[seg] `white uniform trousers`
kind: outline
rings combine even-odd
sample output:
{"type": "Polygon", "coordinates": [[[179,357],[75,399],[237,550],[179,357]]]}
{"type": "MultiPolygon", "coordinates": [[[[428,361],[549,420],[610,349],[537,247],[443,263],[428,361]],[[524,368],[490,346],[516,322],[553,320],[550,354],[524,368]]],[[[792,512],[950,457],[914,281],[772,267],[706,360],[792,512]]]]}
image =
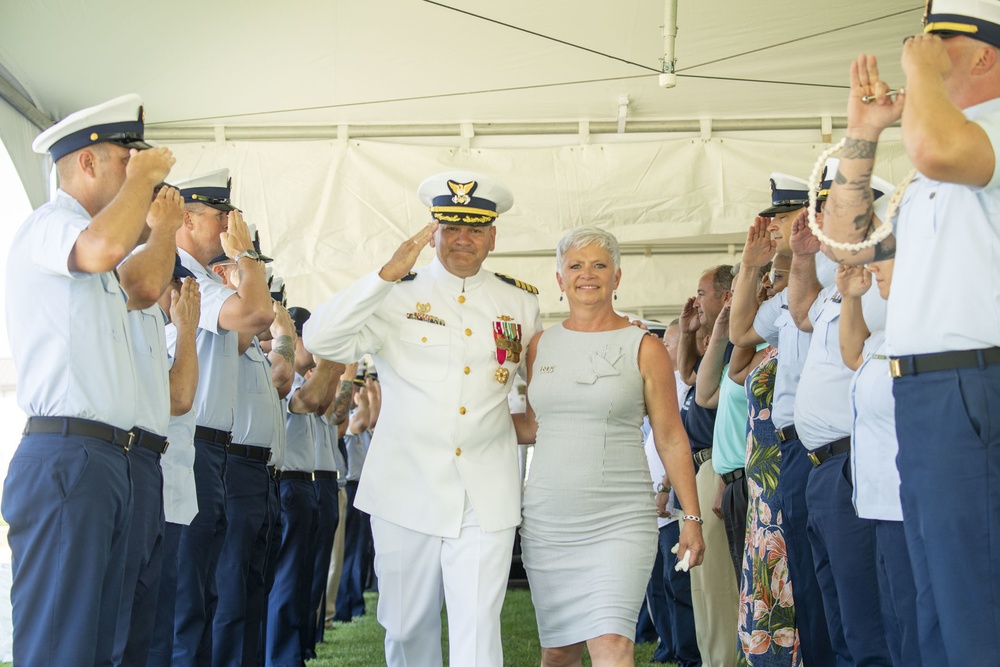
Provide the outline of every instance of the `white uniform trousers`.
{"type": "Polygon", "coordinates": [[[412,531],[373,516],[371,520],[375,549],[375,568],[379,584],[377,619],[386,630],[385,653],[388,667],[436,667],[442,665],[440,616],[443,602],[447,603],[450,664],[466,667],[501,667],[503,663],[500,630],[500,615],[510,568],[515,528],[493,532],[483,532],[467,495],[462,527],[458,538],[445,538],[412,531]]]}
{"type": "Polygon", "coordinates": [[[705,552],[702,565],[691,570],[691,591],[697,641],[703,667],[735,667],[737,650],[737,629],[739,605],[739,596],[724,523],[712,510],[713,503],[722,481],[709,460],[700,466],[696,478],[699,503],[704,522],[703,529],[705,552]]]}

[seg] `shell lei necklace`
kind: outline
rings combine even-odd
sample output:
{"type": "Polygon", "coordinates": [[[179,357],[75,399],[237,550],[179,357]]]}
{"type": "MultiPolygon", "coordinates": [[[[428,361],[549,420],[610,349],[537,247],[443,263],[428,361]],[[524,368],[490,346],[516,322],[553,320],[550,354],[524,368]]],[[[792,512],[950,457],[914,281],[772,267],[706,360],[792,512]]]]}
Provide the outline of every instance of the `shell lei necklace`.
{"type": "Polygon", "coordinates": [[[875,246],[893,233],[893,222],[897,216],[904,192],[917,173],[916,169],[911,170],[896,189],[889,202],[886,216],[887,220],[881,222],[864,241],[856,243],[837,242],[831,239],[823,232],[816,219],[816,212],[819,188],[821,183],[822,171],[827,159],[843,148],[847,138],[844,138],[820,154],[809,177],[809,191],[808,224],[810,229],[820,242],[834,249],[855,253],[875,246]]]}

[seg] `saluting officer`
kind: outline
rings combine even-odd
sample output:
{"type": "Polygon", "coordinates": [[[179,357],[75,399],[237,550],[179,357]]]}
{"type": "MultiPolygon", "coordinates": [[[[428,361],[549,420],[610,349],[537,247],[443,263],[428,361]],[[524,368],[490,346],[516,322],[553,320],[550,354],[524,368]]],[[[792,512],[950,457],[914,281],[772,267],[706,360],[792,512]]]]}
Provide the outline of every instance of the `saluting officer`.
{"type": "Polygon", "coordinates": [[[450,665],[502,665],[499,618],[509,570],[515,528],[520,520],[520,486],[514,429],[507,400],[515,372],[522,371],[521,345],[541,329],[535,288],[481,268],[496,241],[495,218],[510,208],[514,198],[506,187],[488,177],[466,172],[451,172],[428,178],[419,188],[420,199],[429,206],[435,220],[402,244],[385,266],[367,275],[320,307],[305,327],[305,345],[319,356],[350,363],[371,352],[378,368],[383,390],[382,414],[364,467],[355,505],[371,515],[380,590],[378,619],[386,628],[387,665],[441,665],[440,618],[443,590],[448,609],[450,665]],[[427,243],[437,252],[433,262],[411,274],[410,270],[427,243]]]}
{"type": "Polygon", "coordinates": [[[114,665],[145,666],[148,661],[160,585],[164,552],[164,509],[161,458],[167,450],[170,415],[181,415],[190,411],[197,382],[197,361],[194,342],[200,307],[200,293],[191,273],[181,265],[176,251],[175,234],[183,219],[183,201],[177,189],[165,186],[160,189],[147,217],[147,226],[141,239],[144,243],[118,267],[118,274],[128,297],[130,332],[133,336],[135,369],[138,382],[138,408],[134,443],[129,453],[133,495],[133,510],[123,588],[123,597],[115,644],[114,665]],[[176,347],[174,359],[170,364],[165,328],[168,321],[175,326],[184,342],[176,347]]]}
{"type": "Polygon", "coordinates": [[[135,248],[153,198],[154,187],[166,177],[175,160],[167,148],[145,149],[141,99],[133,93],[72,114],[35,138],[33,150],[50,154],[59,172],[60,186],[53,199],[32,213],[13,238],[7,265],[7,310],[10,345],[17,370],[18,404],[29,418],[5,482],[2,505],[12,556],[13,657],[16,665],[110,665],[119,608],[132,502],[127,455],[137,417],[137,383],[124,293],[113,270],[135,248]]]}
{"type": "Polygon", "coordinates": [[[996,166],[1000,140],[1000,3],[975,0],[938,0],[928,6],[923,33],[907,39],[901,52],[906,91],[892,97],[879,75],[876,58],[862,54],[852,65],[846,142],[827,206],[826,230],[835,241],[859,242],[873,232],[870,176],[881,131],[901,118],[904,148],[916,169],[899,201],[898,216],[886,214],[896,232],[870,248],[843,258],[853,264],[896,256],[886,327],[899,445],[898,463],[904,522],[918,593],[917,611],[921,637],[940,629],[949,665],[990,664],[1000,652],[1000,614],[994,613],[1000,600],[1000,542],[995,533],[1000,506],[1000,430],[995,425],[1000,409],[1000,263],[1000,221],[1000,170],[996,166]]]}
{"type": "Polygon", "coordinates": [[[212,623],[217,600],[215,574],[226,533],[225,484],[226,447],[231,441],[237,390],[241,332],[256,333],[269,327],[274,317],[263,264],[253,247],[252,237],[240,211],[231,204],[231,186],[227,168],[177,183],[185,202],[184,222],[175,236],[182,264],[196,275],[202,296],[197,342],[199,379],[194,401],[194,474],[197,491],[198,513],[181,531],[178,545],[176,599],[174,609],[173,663],[209,664],[212,656],[212,623]],[[206,267],[223,252],[236,263],[240,284],[235,292],[206,267]]]}

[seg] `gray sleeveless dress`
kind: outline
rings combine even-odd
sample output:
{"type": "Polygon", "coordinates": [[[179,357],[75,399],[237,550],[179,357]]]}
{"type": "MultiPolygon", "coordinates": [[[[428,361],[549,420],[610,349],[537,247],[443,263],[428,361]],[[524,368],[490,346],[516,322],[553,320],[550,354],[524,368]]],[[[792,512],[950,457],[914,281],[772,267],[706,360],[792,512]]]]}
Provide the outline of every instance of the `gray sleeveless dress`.
{"type": "Polygon", "coordinates": [[[610,633],[633,639],[639,610],[653,568],[658,535],[651,479],[644,451],[641,427],[645,411],[643,384],[638,367],[638,349],[645,332],[634,326],[607,332],[574,332],[558,325],[546,331],[539,340],[528,397],[538,421],[538,433],[525,490],[521,536],[522,554],[537,618],[542,647],[565,646],[610,633]]]}

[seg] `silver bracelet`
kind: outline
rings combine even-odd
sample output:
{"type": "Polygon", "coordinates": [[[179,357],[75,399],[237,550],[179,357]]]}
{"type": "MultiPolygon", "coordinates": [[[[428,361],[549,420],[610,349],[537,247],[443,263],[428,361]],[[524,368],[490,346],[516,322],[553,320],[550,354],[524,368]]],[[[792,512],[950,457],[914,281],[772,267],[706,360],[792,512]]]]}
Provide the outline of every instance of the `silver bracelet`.
{"type": "Polygon", "coordinates": [[[685,521],[691,521],[695,522],[699,524],[704,524],[704,521],[701,517],[693,515],[684,515],[680,518],[685,521]]]}

